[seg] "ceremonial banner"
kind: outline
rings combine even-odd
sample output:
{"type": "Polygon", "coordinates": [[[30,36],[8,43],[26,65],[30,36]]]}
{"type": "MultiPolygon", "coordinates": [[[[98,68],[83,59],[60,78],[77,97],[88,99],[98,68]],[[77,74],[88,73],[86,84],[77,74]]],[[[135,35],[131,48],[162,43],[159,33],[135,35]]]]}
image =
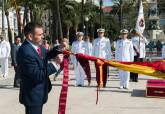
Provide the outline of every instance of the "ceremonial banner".
{"type": "Polygon", "coordinates": [[[63,82],[61,92],[59,101],[59,105],[58,114],[65,114],[66,104],[67,99],[68,87],[69,72],[69,65],[68,58],[69,56],[68,55],[64,55],[64,60],[63,65],[64,71],[63,82]]]}
{"type": "Polygon", "coordinates": [[[143,7],[142,0],[140,0],[140,5],[139,9],[138,16],[136,24],[135,30],[142,35],[144,31],[145,27],[145,22],[144,18],[143,7]]]}

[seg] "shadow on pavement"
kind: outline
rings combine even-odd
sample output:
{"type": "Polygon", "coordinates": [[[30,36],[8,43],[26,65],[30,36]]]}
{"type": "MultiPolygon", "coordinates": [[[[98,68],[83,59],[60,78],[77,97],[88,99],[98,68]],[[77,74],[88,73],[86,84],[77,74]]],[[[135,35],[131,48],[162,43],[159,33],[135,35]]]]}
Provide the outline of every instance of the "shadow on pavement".
{"type": "MultiPolygon", "coordinates": [[[[96,88],[97,90],[97,86],[95,85],[89,85],[91,86],[83,85],[85,86],[81,86],[81,88],[96,88]]],[[[115,87],[109,86],[111,87],[108,86],[104,88],[118,89],[120,87],[115,87]]],[[[78,86],[73,85],[75,84],[70,84],[67,86],[72,87],[77,87],[78,89],[78,86]]],[[[62,86],[62,84],[52,84],[52,86],[62,86]]],[[[79,86],[79,88],[80,88],[80,87],[79,86]]]]}
{"type": "Polygon", "coordinates": [[[132,92],[131,96],[134,97],[145,97],[146,93],[146,91],[144,90],[134,89],[132,92]]]}
{"type": "Polygon", "coordinates": [[[123,93],[132,93],[132,91],[126,90],[99,90],[99,92],[110,92],[123,93]]]}
{"type": "Polygon", "coordinates": [[[15,90],[19,90],[19,88],[14,88],[13,85],[0,85],[0,89],[8,89],[15,90]]]}

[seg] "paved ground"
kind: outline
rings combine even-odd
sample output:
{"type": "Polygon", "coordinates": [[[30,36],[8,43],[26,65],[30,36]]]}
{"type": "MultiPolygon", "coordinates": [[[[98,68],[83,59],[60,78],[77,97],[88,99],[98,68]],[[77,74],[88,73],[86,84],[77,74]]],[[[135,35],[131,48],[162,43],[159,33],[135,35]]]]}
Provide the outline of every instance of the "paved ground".
{"type": "MultiPolygon", "coordinates": [[[[94,75],[95,77],[95,75],[94,71],[92,74],[93,78],[92,79],[92,83],[91,87],[76,87],[74,86],[75,84],[74,73],[72,70],[70,73],[69,89],[67,105],[66,114],[165,114],[165,99],[155,98],[146,98],[145,95],[146,80],[151,77],[144,76],[140,76],[140,81],[137,83],[130,83],[130,89],[128,90],[122,90],[118,89],[119,85],[119,80],[117,76],[115,76],[117,72],[114,68],[112,72],[110,75],[114,75],[108,79],[108,83],[107,88],[101,89],[100,93],[99,94],[99,101],[98,105],[95,104],[96,100],[96,90],[95,86],[96,86],[94,75]]],[[[6,79],[0,78],[0,114],[24,114],[24,109],[23,105],[19,104],[18,100],[18,96],[19,90],[12,87],[13,83],[13,68],[10,68],[9,77],[6,79]]],[[[57,80],[55,83],[52,79],[53,89],[49,95],[49,99],[46,105],[44,105],[44,109],[43,114],[57,114],[58,110],[58,101],[60,93],[61,87],[61,75],[57,80]]],[[[86,80],[86,84],[87,86],[87,82],[86,80]]]]}

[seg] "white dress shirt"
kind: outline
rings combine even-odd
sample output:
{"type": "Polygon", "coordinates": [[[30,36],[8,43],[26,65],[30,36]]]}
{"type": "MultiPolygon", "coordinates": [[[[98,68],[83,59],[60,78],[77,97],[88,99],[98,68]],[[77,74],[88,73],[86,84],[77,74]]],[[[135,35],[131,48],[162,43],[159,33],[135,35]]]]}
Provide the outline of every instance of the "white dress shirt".
{"type": "Polygon", "coordinates": [[[85,54],[91,56],[92,54],[92,52],[93,48],[92,43],[91,43],[88,41],[86,41],[85,44],[86,49],[85,54]]]}
{"type": "Polygon", "coordinates": [[[102,37],[104,38],[96,38],[93,42],[93,56],[101,58],[108,60],[112,59],[111,58],[111,49],[110,40],[108,38],[102,37]]]}
{"type": "Polygon", "coordinates": [[[119,61],[123,61],[132,62],[134,59],[134,54],[133,45],[131,41],[127,39],[120,39],[122,40],[118,40],[116,46],[115,56],[115,60],[119,61]]]}
{"type": "MultiPolygon", "coordinates": [[[[49,62],[53,64],[53,66],[57,69],[55,70],[59,70],[60,69],[60,65],[58,64],[55,63],[57,62],[51,61],[49,62]]],[[[32,43],[31,41],[27,40],[32,46],[36,51],[38,54],[37,48],[38,50],[39,46],[32,43]]]]}
{"type": "MultiPolygon", "coordinates": [[[[134,36],[133,38],[132,36],[132,40],[131,38],[133,45],[139,53],[140,54],[140,58],[145,58],[146,54],[146,49],[145,48],[147,43],[148,45],[148,42],[146,38],[145,37],[141,38],[138,36],[134,36]],[[139,41],[140,38],[140,43],[139,41]]],[[[135,51],[134,52],[134,56],[136,56],[137,55],[135,51]]]]}
{"type": "MultiPolygon", "coordinates": [[[[85,42],[83,40],[81,41],[76,41],[72,43],[72,46],[71,51],[76,54],[79,53],[85,54],[86,52],[85,42]]],[[[76,57],[75,56],[71,56],[71,63],[73,63],[77,62],[76,57]]]]}
{"type": "Polygon", "coordinates": [[[9,42],[4,40],[0,42],[0,58],[8,58],[10,56],[10,52],[11,48],[9,42]]]}

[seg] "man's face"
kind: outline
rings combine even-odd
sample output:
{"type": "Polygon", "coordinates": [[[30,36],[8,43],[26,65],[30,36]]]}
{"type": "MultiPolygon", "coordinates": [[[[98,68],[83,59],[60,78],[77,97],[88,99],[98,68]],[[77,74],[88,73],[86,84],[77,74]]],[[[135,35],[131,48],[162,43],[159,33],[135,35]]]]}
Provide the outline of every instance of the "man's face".
{"type": "Polygon", "coordinates": [[[44,28],[35,28],[34,35],[32,39],[32,40],[34,43],[39,45],[40,44],[41,44],[43,36],[43,32],[44,34],[43,29],[44,28]]]}
{"type": "Polygon", "coordinates": [[[62,46],[64,49],[65,51],[65,49],[69,49],[69,44],[67,42],[63,41],[62,46]]]}
{"type": "Polygon", "coordinates": [[[21,43],[21,39],[20,38],[16,38],[15,42],[16,44],[20,44],[21,43]]]}
{"type": "Polygon", "coordinates": [[[128,34],[127,33],[123,33],[122,36],[122,38],[127,38],[128,36],[128,34]]]}
{"type": "Polygon", "coordinates": [[[99,32],[98,35],[100,38],[104,37],[104,32],[99,32]]]}
{"type": "Polygon", "coordinates": [[[82,35],[78,37],[79,42],[80,41],[84,39],[82,38],[85,36],[82,35]]]}

